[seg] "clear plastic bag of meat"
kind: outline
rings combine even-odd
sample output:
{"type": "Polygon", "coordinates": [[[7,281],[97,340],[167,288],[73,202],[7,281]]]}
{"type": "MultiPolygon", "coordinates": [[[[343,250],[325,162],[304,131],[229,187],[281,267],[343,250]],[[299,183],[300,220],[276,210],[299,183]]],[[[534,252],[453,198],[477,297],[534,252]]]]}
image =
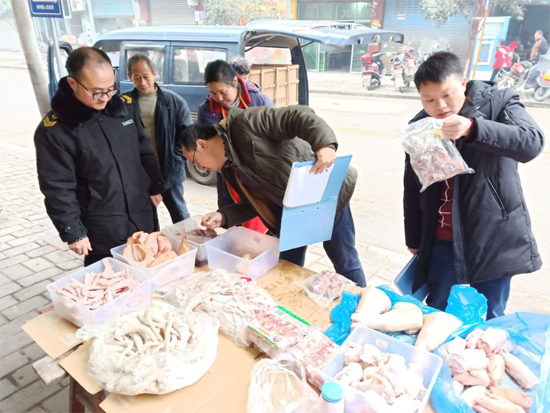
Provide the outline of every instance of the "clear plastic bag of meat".
{"type": "Polygon", "coordinates": [[[277,305],[274,299],[263,289],[257,285],[255,281],[251,281],[237,274],[228,273],[222,270],[194,273],[185,278],[174,288],[164,291],[164,299],[187,313],[191,311],[207,314],[219,320],[222,333],[231,338],[236,344],[246,347],[250,346],[251,342],[247,336],[247,326],[261,312],[268,311],[277,305]]]}
{"type": "Polygon", "coordinates": [[[410,164],[418,177],[422,186],[420,192],[425,191],[427,187],[436,182],[444,181],[457,175],[461,174],[474,173],[473,169],[468,167],[455,145],[453,141],[445,136],[442,131],[443,120],[432,118],[426,118],[409,125],[406,129],[404,134],[401,138],[402,145],[405,151],[410,157],[410,164]]]}
{"type": "Polygon", "coordinates": [[[84,327],[77,331],[77,337],[86,340],[95,338],[91,346],[88,367],[89,374],[107,391],[130,396],[142,394],[165,394],[194,384],[205,374],[214,362],[217,352],[219,321],[204,314],[184,313],[167,303],[158,299],[153,301],[149,307],[124,315],[104,325],[93,325],[84,327]]]}
{"type": "Polygon", "coordinates": [[[282,355],[276,359],[262,359],[252,369],[248,397],[247,413],[305,413],[316,412],[318,408],[319,397],[306,381],[306,376],[303,366],[289,355],[282,355]]]}
{"type": "Polygon", "coordinates": [[[320,306],[326,308],[329,306],[332,301],[340,297],[346,286],[351,286],[355,284],[350,280],[339,274],[327,270],[313,275],[304,280],[297,282],[298,285],[306,292],[308,296],[320,306]]]}

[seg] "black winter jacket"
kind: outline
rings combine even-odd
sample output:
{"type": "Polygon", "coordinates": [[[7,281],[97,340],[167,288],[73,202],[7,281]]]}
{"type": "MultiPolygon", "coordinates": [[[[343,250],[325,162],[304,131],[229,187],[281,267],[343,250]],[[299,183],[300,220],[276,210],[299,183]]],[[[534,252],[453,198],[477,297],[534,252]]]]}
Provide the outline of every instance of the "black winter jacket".
{"type": "MultiPolygon", "coordinates": [[[[166,189],[173,185],[180,184],[186,179],[185,169],[185,159],[182,152],[181,146],[177,145],[177,138],[180,132],[193,123],[188,105],[183,98],[170,90],[162,89],[157,85],[157,89],[158,93],[155,111],[155,127],[157,150],[160,165],[166,189]]],[[[127,101],[129,100],[125,96],[130,97],[131,107],[136,111],[136,116],[140,116],[139,99],[139,93],[136,88],[122,97],[127,101]]]]}
{"type": "Polygon", "coordinates": [[[103,111],[90,109],[77,100],[65,78],[59,82],[59,89],[51,102],[52,109],[37,128],[34,139],[36,150],[38,176],[40,188],[45,197],[46,210],[64,242],[72,242],[84,236],[89,237],[94,254],[108,254],[111,248],[123,244],[132,233],[139,230],[150,232],[154,230],[155,218],[149,196],[161,193],[164,189],[161,174],[155,154],[139,119],[129,117],[120,96],[114,96],[103,111]]]}
{"type": "MultiPolygon", "coordinates": [[[[474,283],[524,273],[531,273],[541,268],[542,263],[531,227],[531,222],[523,194],[518,171],[518,162],[527,163],[543,152],[544,134],[521,104],[517,92],[511,89],[500,90],[488,83],[473,80],[466,87],[467,100],[459,115],[475,119],[469,141],[457,141],[457,147],[465,161],[476,173],[456,176],[454,180],[452,211],[452,228],[455,272],[459,283],[474,283]]],[[[406,155],[404,185],[404,209],[406,244],[409,248],[419,249],[419,259],[413,291],[425,284],[427,274],[427,265],[437,225],[440,190],[441,183],[432,184],[423,193],[419,192],[421,185],[406,155]]],[[[417,121],[428,116],[423,110],[411,122],[417,121]]]]}

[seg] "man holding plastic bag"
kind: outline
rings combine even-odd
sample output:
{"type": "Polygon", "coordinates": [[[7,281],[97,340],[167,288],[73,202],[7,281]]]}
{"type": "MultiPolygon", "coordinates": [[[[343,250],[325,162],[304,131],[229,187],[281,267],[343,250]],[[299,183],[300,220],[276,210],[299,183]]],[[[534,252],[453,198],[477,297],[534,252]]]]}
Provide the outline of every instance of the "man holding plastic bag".
{"type": "Polygon", "coordinates": [[[519,101],[518,93],[511,89],[500,90],[482,81],[467,81],[462,77],[463,69],[457,56],[447,52],[440,52],[433,55],[420,66],[415,76],[415,81],[424,109],[412,121],[407,134],[416,128],[414,123],[430,117],[434,118],[423,122],[433,122],[431,131],[424,130],[415,134],[439,135],[440,147],[436,154],[418,146],[407,148],[404,179],[404,211],[406,244],[410,251],[419,256],[413,291],[427,283],[429,294],[427,300],[428,305],[444,311],[452,284],[470,284],[488,298],[488,319],[503,315],[509,295],[511,276],[537,271],[542,264],[533,233],[517,170],[519,162],[529,162],[541,153],[544,143],[544,134],[519,101]],[[415,149],[436,158],[410,158],[415,149]],[[442,142],[451,140],[454,145],[446,149],[442,142]],[[439,159],[437,166],[425,159],[439,159]]]}

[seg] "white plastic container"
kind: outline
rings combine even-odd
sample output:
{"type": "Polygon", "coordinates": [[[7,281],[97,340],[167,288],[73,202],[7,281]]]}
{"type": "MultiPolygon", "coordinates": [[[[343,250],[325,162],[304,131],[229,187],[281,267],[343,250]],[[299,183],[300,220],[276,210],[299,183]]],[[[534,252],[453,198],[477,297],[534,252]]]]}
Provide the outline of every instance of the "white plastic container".
{"type": "MultiPolygon", "coordinates": [[[[52,287],[55,286],[59,288],[71,283],[69,275],[47,286],[49,292],[56,312],[62,317],[79,327],[91,324],[104,324],[110,320],[126,313],[150,304],[151,298],[151,282],[146,273],[132,268],[125,264],[110,258],[106,258],[112,266],[114,271],[117,272],[127,269],[132,276],[142,283],[132,291],[127,291],[103,306],[95,310],[91,310],[56,292],[52,287]]],[[[72,274],[72,277],[80,281],[84,278],[85,274],[91,272],[102,272],[106,269],[103,263],[99,261],[72,274]]]]}
{"type": "MultiPolygon", "coordinates": [[[[202,220],[202,216],[198,215],[166,227],[160,231],[170,239],[173,239],[180,243],[182,238],[181,233],[183,232],[188,233],[198,228],[201,228],[200,224],[202,220]]],[[[197,251],[195,265],[198,267],[208,264],[207,252],[205,245],[207,241],[200,243],[189,240],[188,244],[197,247],[197,251]]]]}
{"type": "MultiPolygon", "coordinates": [[[[383,352],[389,353],[398,354],[404,357],[407,363],[414,363],[419,373],[423,375],[424,380],[423,384],[426,390],[419,413],[423,413],[428,403],[431,392],[443,363],[441,358],[433,354],[397,340],[391,337],[371,329],[364,327],[357,327],[352,332],[340,348],[320,371],[326,382],[334,381],[334,377],[342,370],[345,365],[344,360],[344,354],[350,343],[367,344],[373,344],[383,352]]],[[[370,405],[362,392],[349,386],[341,385],[344,391],[345,413],[379,413],[370,405]]]]}
{"type": "MultiPolygon", "coordinates": [[[[153,292],[172,282],[189,275],[194,271],[195,265],[195,257],[198,249],[194,246],[190,245],[191,251],[161,265],[151,268],[146,268],[124,258],[122,254],[126,244],[114,248],[110,250],[113,258],[130,266],[146,273],[152,282],[151,288],[153,292]]],[[[168,238],[174,251],[178,251],[180,243],[174,239],[168,238]]]]}
{"type": "Polygon", "coordinates": [[[263,234],[257,232],[243,227],[233,227],[223,234],[211,240],[205,244],[208,256],[209,267],[213,269],[218,268],[224,269],[230,272],[234,272],[242,274],[255,279],[259,277],[278,264],[279,256],[279,241],[277,238],[263,234]],[[246,254],[251,254],[255,259],[248,260],[241,258],[246,254]]]}

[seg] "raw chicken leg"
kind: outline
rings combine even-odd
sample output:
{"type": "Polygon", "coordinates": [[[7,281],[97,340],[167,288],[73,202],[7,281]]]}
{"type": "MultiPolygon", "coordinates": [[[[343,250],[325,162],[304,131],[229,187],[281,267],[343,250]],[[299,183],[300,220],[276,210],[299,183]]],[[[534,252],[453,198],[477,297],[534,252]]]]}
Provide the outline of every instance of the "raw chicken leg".
{"type": "Polygon", "coordinates": [[[362,348],[359,358],[360,358],[359,364],[360,363],[363,369],[370,366],[378,366],[380,362],[382,355],[381,351],[375,346],[371,344],[365,344],[362,348]]]}
{"type": "Polygon", "coordinates": [[[368,286],[361,291],[361,298],[355,313],[351,317],[352,321],[364,324],[368,322],[370,318],[384,313],[390,310],[391,306],[391,302],[388,296],[384,292],[377,288],[368,286]]]}
{"type": "Polygon", "coordinates": [[[431,352],[441,345],[450,335],[462,325],[461,321],[453,315],[439,311],[423,316],[423,326],[418,336],[415,346],[431,352]]]}
{"type": "Polygon", "coordinates": [[[523,408],[515,404],[504,398],[490,393],[485,394],[481,395],[476,398],[472,407],[474,411],[482,413],[488,412],[493,413],[524,413],[523,408]]]}
{"type": "Polygon", "coordinates": [[[467,343],[464,339],[460,337],[456,337],[455,339],[441,347],[439,351],[444,359],[444,360],[448,360],[451,355],[459,353],[465,349],[467,343]]]}
{"type": "Polygon", "coordinates": [[[372,390],[374,391],[384,398],[385,401],[389,404],[393,404],[396,396],[393,388],[389,381],[384,377],[378,374],[376,374],[364,382],[368,390],[372,390]]]}
{"type": "Polygon", "coordinates": [[[492,328],[488,328],[481,336],[478,342],[477,347],[485,351],[487,355],[493,352],[497,352],[504,343],[508,340],[509,336],[508,332],[504,330],[500,329],[492,328]]]}
{"type": "Polygon", "coordinates": [[[539,381],[537,377],[533,373],[522,361],[515,356],[505,350],[501,350],[500,354],[504,360],[506,372],[521,386],[526,389],[531,389],[535,388],[539,381]]]}
{"type": "Polygon", "coordinates": [[[487,367],[487,371],[490,379],[490,386],[498,386],[501,382],[505,374],[505,363],[503,358],[498,354],[491,353],[489,356],[489,363],[487,367]]]}
{"type": "Polygon", "coordinates": [[[423,314],[419,307],[411,303],[401,302],[394,305],[393,310],[380,315],[371,317],[366,324],[367,327],[383,331],[393,332],[409,330],[410,331],[417,331],[422,328],[423,320],[423,314]]]}
{"type": "Polygon", "coordinates": [[[502,397],[510,401],[515,404],[520,406],[527,411],[528,411],[533,403],[533,399],[527,394],[519,390],[505,388],[501,388],[492,386],[490,390],[492,394],[502,397]]]}

